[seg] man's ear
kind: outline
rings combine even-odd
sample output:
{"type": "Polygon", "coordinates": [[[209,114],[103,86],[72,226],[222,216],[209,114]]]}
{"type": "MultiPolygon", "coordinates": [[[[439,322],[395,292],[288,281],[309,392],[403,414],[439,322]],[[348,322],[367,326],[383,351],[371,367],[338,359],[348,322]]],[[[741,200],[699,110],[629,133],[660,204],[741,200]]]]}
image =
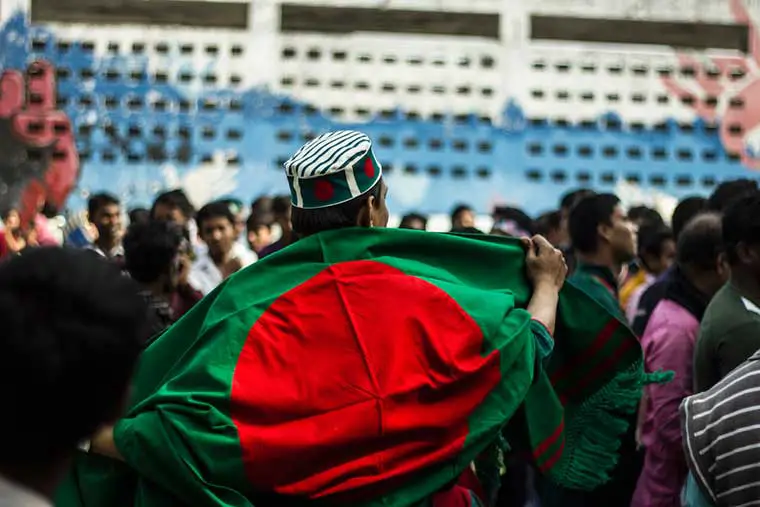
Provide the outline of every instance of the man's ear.
{"type": "Polygon", "coordinates": [[[608,224],[602,223],[597,226],[597,233],[600,237],[609,242],[611,237],[612,231],[612,227],[608,224]]]}

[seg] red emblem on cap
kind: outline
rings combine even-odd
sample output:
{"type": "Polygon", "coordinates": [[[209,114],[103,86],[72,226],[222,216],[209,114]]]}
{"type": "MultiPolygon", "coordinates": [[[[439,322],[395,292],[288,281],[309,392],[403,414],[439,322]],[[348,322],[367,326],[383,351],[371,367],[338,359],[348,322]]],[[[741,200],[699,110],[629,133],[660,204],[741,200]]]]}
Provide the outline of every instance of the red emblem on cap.
{"type": "Polygon", "coordinates": [[[364,172],[367,177],[370,178],[374,177],[375,173],[375,168],[372,162],[372,161],[371,157],[367,157],[365,160],[364,167],[364,172]]]}
{"type": "Polygon", "coordinates": [[[332,184],[328,181],[325,180],[315,181],[314,188],[314,194],[317,200],[322,201],[328,201],[333,197],[334,193],[334,188],[332,184]]]}

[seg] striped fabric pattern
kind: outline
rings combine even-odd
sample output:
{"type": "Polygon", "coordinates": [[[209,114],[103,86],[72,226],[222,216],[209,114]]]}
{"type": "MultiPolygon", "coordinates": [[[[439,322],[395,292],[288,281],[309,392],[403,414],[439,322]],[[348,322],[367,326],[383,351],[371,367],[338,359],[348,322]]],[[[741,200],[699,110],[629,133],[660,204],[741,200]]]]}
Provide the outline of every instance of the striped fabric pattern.
{"type": "Polygon", "coordinates": [[[382,169],[371,150],[372,142],[367,135],[357,131],[344,130],[322,134],[300,148],[284,165],[291,191],[293,206],[306,209],[321,208],[335,205],[348,201],[365,193],[373,187],[381,177],[382,169]]]}
{"type": "Polygon", "coordinates": [[[684,449],[691,472],[702,490],[719,506],[739,506],[760,505],[760,352],[757,352],[745,363],[729,374],[711,389],[685,399],[681,406],[681,415],[684,440],[684,449]]]}

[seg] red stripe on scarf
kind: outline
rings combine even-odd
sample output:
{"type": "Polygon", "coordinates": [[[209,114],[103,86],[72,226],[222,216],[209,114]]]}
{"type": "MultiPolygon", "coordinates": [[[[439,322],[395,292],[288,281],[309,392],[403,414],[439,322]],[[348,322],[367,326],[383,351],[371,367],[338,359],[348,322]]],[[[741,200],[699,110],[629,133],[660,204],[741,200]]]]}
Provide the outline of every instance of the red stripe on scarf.
{"type": "Polygon", "coordinates": [[[614,354],[595,366],[587,375],[583,377],[570,389],[560,397],[561,403],[565,404],[568,397],[572,396],[576,393],[608,370],[614,367],[617,362],[634,344],[633,340],[629,340],[622,344],[622,346],[616,350],[614,354]]]}
{"type": "Polygon", "coordinates": [[[558,426],[553,433],[542,442],[538,446],[533,449],[533,456],[538,460],[544,453],[548,451],[551,446],[562,436],[564,429],[564,418],[562,418],[558,426]]]}
{"type": "Polygon", "coordinates": [[[573,360],[568,362],[563,368],[553,373],[550,378],[553,385],[555,385],[573,372],[595,355],[606,345],[616,330],[620,327],[621,323],[616,319],[611,319],[597,335],[589,349],[585,350],[583,355],[577,355],[573,360]]]}

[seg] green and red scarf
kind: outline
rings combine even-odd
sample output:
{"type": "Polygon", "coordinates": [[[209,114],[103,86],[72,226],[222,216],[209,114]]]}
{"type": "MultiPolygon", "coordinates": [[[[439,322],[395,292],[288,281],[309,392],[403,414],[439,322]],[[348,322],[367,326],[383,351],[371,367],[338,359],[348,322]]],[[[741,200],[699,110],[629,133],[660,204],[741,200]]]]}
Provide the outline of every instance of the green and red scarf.
{"type": "Polygon", "coordinates": [[[392,229],[350,229],[322,233],[302,240],[229,278],[145,350],[135,377],[132,407],[115,428],[115,442],[127,465],[83,453],[56,499],[59,507],[161,507],[169,505],[247,507],[273,505],[429,506],[475,462],[479,476],[493,474],[498,461],[485,459],[504,435],[512,449],[527,448],[541,472],[563,487],[590,490],[605,482],[616,461],[619,437],[628,428],[620,413],[634,413],[647,377],[643,372],[641,348],[627,327],[569,282],[561,292],[554,351],[545,369],[537,366],[537,348],[526,307],[532,290],[524,274],[524,252],[517,240],[482,236],[461,236],[392,229]]]}

